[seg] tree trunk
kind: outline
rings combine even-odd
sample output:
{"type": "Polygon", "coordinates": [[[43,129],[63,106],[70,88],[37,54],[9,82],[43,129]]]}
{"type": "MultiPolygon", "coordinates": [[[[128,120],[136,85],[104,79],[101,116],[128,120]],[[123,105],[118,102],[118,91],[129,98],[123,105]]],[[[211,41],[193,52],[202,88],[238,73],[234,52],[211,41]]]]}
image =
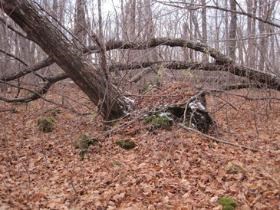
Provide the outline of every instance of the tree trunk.
{"type": "Polygon", "coordinates": [[[83,57],[82,49],[80,49],[73,44],[62,32],[53,25],[39,8],[31,3],[27,0],[0,0],[1,8],[9,16],[26,32],[28,37],[39,45],[68,75],[81,89],[90,99],[96,105],[99,107],[102,115],[105,119],[114,119],[123,116],[129,108],[129,103],[125,98],[121,96],[119,92],[112,84],[107,82],[106,78],[103,72],[98,70],[91,62],[91,61],[83,57]]]}
{"type": "Polygon", "coordinates": [[[76,0],[75,13],[74,33],[77,38],[78,38],[79,42],[79,43],[76,44],[86,45],[86,40],[87,28],[85,11],[86,1],[84,0],[76,0]]]}
{"type": "MultiPolygon", "coordinates": [[[[265,66],[267,51],[267,39],[266,37],[262,37],[260,40],[259,45],[259,62],[258,69],[261,71],[265,71],[265,66]]],[[[259,1],[259,17],[263,17],[267,15],[266,12],[267,3],[263,1],[259,1]]],[[[261,36],[265,36],[266,31],[265,28],[265,24],[261,22],[259,22],[259,32],[261,36]]],[[[268,16],[267,17],[268,19],[268,16]]]]}
{"type": "MultiPolygon", "coordinates": [[[[263,23],[264,22],[259,22],[259,30],[260,34],[262,37],[260,40],[259,46],[260,50],[259,69],[259,70],[263,71],[267,71],[270,69],[269,64],[270,66],[270,62],[268,57],[269,47],[269,38],[267,34],[270,33],[271,26],[269,26],[263,23]]],[[[266,1],[268,2],[263,1],[259,1],[259,16],[264,18],[267,20],[271,21],[273,11],[276,5],[274,4],[277,2],[273,1],[266,1]]]]}
{"type": "MultiPolygon", "coordinates": [[[[225,40],[229,39],[229,22],[228,13],[226,12],[224,12],[225,29],[224,30],[225,32],[224,39],[227,39],[225,40]]],[[[225,44],[225,50],[224,54],[228,56],[229,56],[229,46],[228,48],[229,43],[227,41],[225,44]]],[[[224,6],[227,10],[228,8],[228,0],[225,0],[224,2],[224,6]]]]}
{"type": "MultiPolygon", "coordinates": [[[[229,34],[229,40],[230,38],[229,45],[229,50],[228,48],[229,53],[229,57],[231,57],[231,59],[235,61],[236,57],[236,44],[237,26],[237,14],[235,13],[231,13],[230,25],[229,34]]],[[[230,0],[230,8],[232,11],[236,11],[236,4],[235,0],[230,0]]]]}
{"type": "MultiPolygon", "coordinates": [[[[256,56],[256,43],[254,39],[256,38],[254,38],[256,35],[256,20],[249,17],[247,17],[247,34],[249,38],[248,41],[248,48],[247,61],[247,65],[252,68],[255,68],[256,56]]],[[[248,0],[247,3],[247,12],[253,14],[255,17],[256,9],[256,5],[255,0],[248,0]]]]}
{"type": "MultiPolygon", "coordinates": [[[[206,7],[206,0],[202,0],[201,2],[204,7],[203,6],[202,13],[202,40],[203,38],[202,42],[206,44],[207,44],[207,11],[205,5],[206,7]]],[[[204,62],[208,62],[208,56],[204,54],[203,56],[203,60],[204,62]]]]}
{"type": "MultiPolygon", "coordinates": [[[[144,31],[144,35],[143,39],[145,40],[149,40],[153,38],[155,38],[155,28],[152,11],[152,5],[151,0],[144,0],[144,10],[143,14],[144,13],[143,17],[145,26],[144,31]]],[[[156,61],[158,60],[157,55],[157,51],[156,49],[152,49],[150,50],[144,51],[144,54],[148,55],[143,57],[146,57],[145,60],[146,61],[156,61]]]]}

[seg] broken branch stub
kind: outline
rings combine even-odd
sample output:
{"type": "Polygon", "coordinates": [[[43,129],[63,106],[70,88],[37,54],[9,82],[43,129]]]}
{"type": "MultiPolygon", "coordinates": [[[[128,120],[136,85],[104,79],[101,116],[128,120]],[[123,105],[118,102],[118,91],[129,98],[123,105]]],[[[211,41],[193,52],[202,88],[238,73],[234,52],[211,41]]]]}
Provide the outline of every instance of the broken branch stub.
{"type": "Polygon", "coordinates": [[[208,133],[208,132],[214,121],[212,119],[207,110],[206,97],[204,96],[206,96],[204,91],[203,91],[198,94],[192,97],[186,105],[183,118],[183,123],[189,127],[192,127],[204,133],[208,133]]]}

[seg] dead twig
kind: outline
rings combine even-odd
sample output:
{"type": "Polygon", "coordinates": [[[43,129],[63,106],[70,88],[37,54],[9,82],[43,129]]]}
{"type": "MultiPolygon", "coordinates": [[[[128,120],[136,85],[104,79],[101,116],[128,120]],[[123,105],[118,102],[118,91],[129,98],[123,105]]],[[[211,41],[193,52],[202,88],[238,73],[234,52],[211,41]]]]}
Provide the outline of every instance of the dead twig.
{"type": "Polygon", "coordinates": [[[0,109],[0,112],[16,112],[16,109],[15,108],[12,108],[8,109],[0,109]]]}
{"type": "MultiPolygon", "coordinates": [[[[177,94],[171,95],[173,94],[163,95],[158,94],[156,95],[148,95],[144,94],[146,95],[132,94],[125,94],[125,96],[140,97],[156,97],[154,98],[158,97],[156,98],[161,97],[179,97],[183,95],[181,94],[177,94]]],[[[184,94],[187,96],[193,96],[193,94],[184,94]]]]}
{"type": "Polygon", "coordinates": [[[177,124],[184,129],[195,133],[214,141],[217,142],[230,145],[236,147],[238,147],[244,149],[250,150],[256,152],[260,151],[258,149],[243,145],[236,144],[222,139],[219,139],[215,137],[205,134],[199,131],[188,127],[182,124],[177,124]]]}

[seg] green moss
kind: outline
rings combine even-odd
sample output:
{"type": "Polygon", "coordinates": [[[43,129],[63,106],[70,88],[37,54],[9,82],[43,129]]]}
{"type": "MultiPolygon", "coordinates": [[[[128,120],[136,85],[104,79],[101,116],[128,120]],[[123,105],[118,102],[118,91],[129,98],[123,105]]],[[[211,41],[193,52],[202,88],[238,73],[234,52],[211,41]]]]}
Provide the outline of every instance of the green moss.
{"type": "Polygon", "coordinates": [[[156,128],[156,129],[158,128],[169,129],[172,125],[173,124],[171,119],[165,115],[160,116],[160,115],[157,114],[155,115],[148,116],[144,118],[144,122],[145,124],[149,124],[153,127],[151,128],[156,128]]]}
{"type": "Polygon", "coordinates": [[[128,139],[124,140],[118,140],[116,143],[117,145],[126,150],[129,150],[135,148],[133,147],[137,147],[136,146],[135,142],[132,141],[128,139]]]}
{"type": "Polygon", "coordinates": [[[84,157],[88,151],[90,147],[90,146],[98,144],[98,140],[90,137],[88,135],[84,134],[83,134],[74,142],[74,146],[75,148],[80,150],[79,154],[82,160],[83,158],[84,160],[84,157]]]}
{"type": "Polygon", "coordinates": [[[45,117],[38,119],[37,123],[39,130],[45,133],[50,132],[52,132],[54,128],[55,120],[51,117],[45,117]]]}
{"type": "Polygon", "coordinates": [[[225,210],[233,210],[237,207],[237,203],[236,202],[233,198],[224,196],[224,197],[219,198],[218,202],[221,206],[222,204],[222,209],[225,210]]]}

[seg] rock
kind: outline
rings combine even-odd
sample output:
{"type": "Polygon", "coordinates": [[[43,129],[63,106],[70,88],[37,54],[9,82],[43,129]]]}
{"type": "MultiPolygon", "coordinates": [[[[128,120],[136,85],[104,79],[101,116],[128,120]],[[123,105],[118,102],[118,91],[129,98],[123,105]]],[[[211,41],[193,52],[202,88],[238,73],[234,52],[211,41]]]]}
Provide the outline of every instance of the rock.
{"type": "Polygon", "coordinates": [[[215,196],[211,198],[210,201],[212,203],[216,203],[218,201],[219,197],[217,196],[215,196]]]}

